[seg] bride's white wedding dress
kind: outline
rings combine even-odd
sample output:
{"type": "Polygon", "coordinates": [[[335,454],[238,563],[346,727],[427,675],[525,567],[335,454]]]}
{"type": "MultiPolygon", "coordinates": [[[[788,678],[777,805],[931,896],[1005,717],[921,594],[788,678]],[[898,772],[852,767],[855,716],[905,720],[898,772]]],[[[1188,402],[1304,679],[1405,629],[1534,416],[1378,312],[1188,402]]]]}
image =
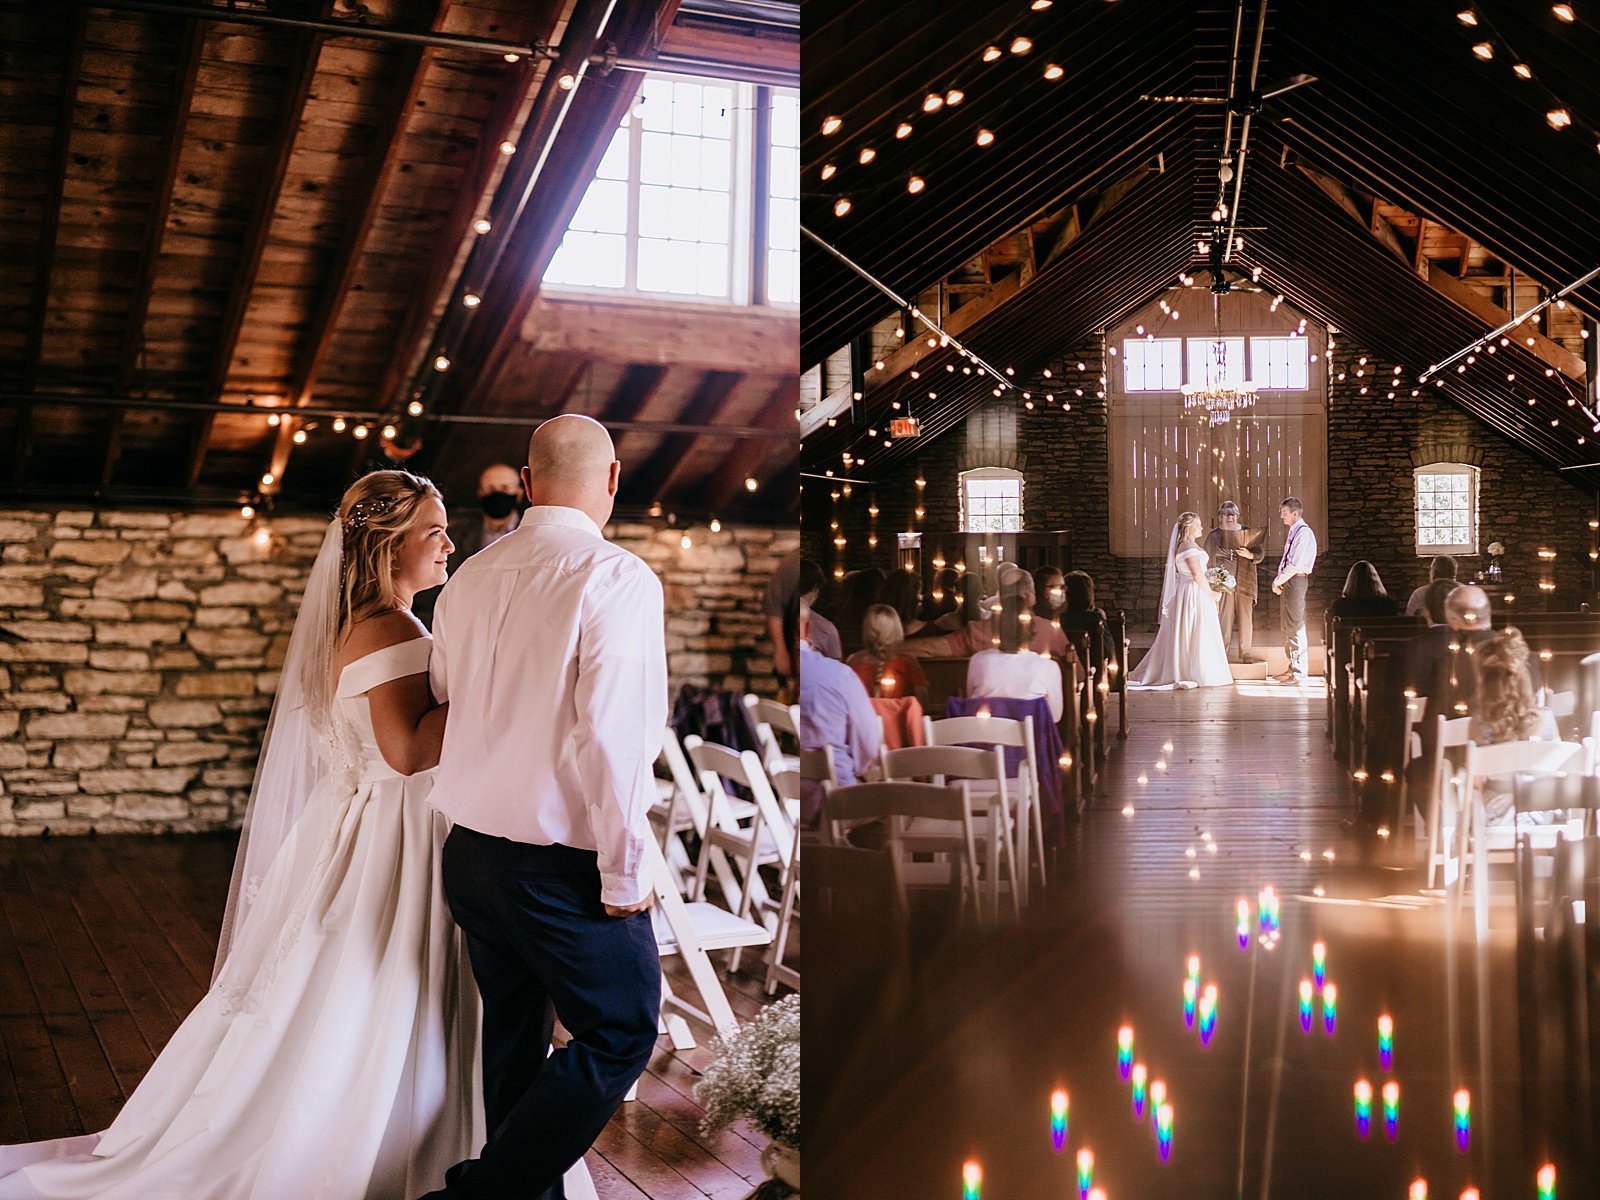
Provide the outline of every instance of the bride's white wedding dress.
{"type": "MultiPolygon", "coordinates": [[[[0,1148],[0,1200],[409,1200],[443,1184],[446,1168],[478,1151],[485,1138],[479,1071],[479,1003],[466,954],[442,891],[439,858],[448,823],[425,802],[433,774],[400,776],[382,759],[366,694],[381,683],[427,671],[431,640],[423,638],[374,651],[343,668],[332,703],[339,764],[309,798],[264,879],[249,881],[251,904],[211,990],[181,1025],[109,1128],[99,1134],[0,1148]]],[[[565,1178],[568,1197],[595,1196],[582,1161],[565,1178]]]]}
{"type": "Polygon", "coordinates": [[[1210,558],[1200,546],[1176,551],[1169,573],[1176,577],[1155,641],[1128,680],[1134,687],[1175,688],[1230,685],[1233,680],[1221,631],[1216,602],[1209,585],[1194,578],[1186,563],[1197,557],[1203,569],[1210,558]]]}

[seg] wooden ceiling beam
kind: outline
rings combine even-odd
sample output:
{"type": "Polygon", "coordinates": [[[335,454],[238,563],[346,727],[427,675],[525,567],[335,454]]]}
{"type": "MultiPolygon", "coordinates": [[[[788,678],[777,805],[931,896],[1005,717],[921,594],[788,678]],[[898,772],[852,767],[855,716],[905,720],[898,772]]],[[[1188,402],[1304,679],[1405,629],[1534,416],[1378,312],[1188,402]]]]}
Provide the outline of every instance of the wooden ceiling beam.
{"type": "MultiPolygon", "coordinates": [[[[85,39],[86,11],[80,6],[71,19],[65,76],[52,139],[51,187],[46,196],[39,234],[25,349],[25,388],[30,391],[36,387],[41,363],[45,330],[58,237],[61,209],[70,162],[69,152],[76,111],[85,39]]],[[[25,468],[25,454],[20,467],[25,468]]]]}
{"type": "Polygon", "coordinates": [[[207,29],[203,21],[186,22],[173,82],[171,105],[161,144],[162,173],[148,214],[144,239],[125,322],[114,391],[119,395],[129,392],[143,347],[144,327],[159,262],[159,258],[180,163],[207,29]]]}
{"type": "MultiPolygon", "coordinates": [[[[627,476],[622,490],[641,503],[657,500],[674,475],[680,470],[697,440],[697,435],[689,433],[674,433],[662,438],[656,449],[637,471],[627,476]]],[[[684,407],[683,419],[715,421],[729,397],[744,377],[736,372],[712,371],[706,374],[684,407]]]]}
{"type": "Polygon", "coordinates": [[[605,418],[609,420],[626,421],[638,418],[649,402],[659,390],[668,372],[668,367],[652,364],[635,364],[626,369],[606,404],[604,411],[605,418]]]}
{"type": "MultiPolygon", "coordinates": [[[[743,441],[731,446],[722,466],[707,485],[705,499],[707,507],[714,512],[727,506],[744,488],[745,479],[756,475],[771,452],[771,447],[761,442],[743,441]]],[[[799,377],[789,377],[779,383],[769,400],[753,419],[753,424],[777,426],[786,421],[792,422],[799,400],[799,377]]]]}
{"type": "MultiPolygon", "coordinates": [[[[1426,280],[1435,289],[1458,306],[1484,322],[1493,330],[1512,320],[1512,314],[1492,302],[1468,283],[1464,282],[1434,261],[1427,264],[1426,280]]],[[[1584,359],[1539,332],[1534,322],[1528,321],[1506,334],[1546,365],[1575,381],[1584,381],[1588,375],[1584,359]]]]}
{"type": "MultiPolygon", "coordinates": [[[[206,395],[213,400],[222,395],[260,268],[269,234],[326,35],[305,33],[296,38],[291,52],[289,76],[268,144],[259,187],[239,250],[238,265],[231,282],[222,325],[207,378],[206,395]]],[[[202,473],[215,413],[203,418],[199,437],[193,442],[186,474],[187,486],[194,487],[202,473]]],[[[317,16],[326,19],[333,0],[321,0],[317,16]]]]}
{"type": "MultiPolygon", "coordinates": [[[[291,405],[302,406],[309,402],[384,197],[400,163],[399,149],[405,140],[427,73],[437,52],[431,48],[419,47],[402,50],[380,124],[368,143],[372,148],[351,189],[355,201],[324,281],[304,337],[288,394],[291,405]]],[[[428,31],[441,32],[453,0],[432,0],[428,31]]]]}

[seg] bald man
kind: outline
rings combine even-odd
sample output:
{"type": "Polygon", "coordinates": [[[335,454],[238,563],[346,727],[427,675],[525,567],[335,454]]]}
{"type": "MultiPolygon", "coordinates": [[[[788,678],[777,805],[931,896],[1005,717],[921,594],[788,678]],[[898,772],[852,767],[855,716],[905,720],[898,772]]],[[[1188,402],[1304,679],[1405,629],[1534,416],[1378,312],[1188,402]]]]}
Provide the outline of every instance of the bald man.
{"type": "MultiPolygon", "coordinates": [[[[484,469],[478,479],[476,493],[479,509],[463,511],[450,521],[448,532],[455,547],[449,558],[447,573],[452,576],[466,560],[513,531],[519,522],[519,505],[525,495],[518,468],[499,462],[484,469]]],[[[417,594],[413,602],[412,611],[430,629],[440,589],[434,588],[417,594]]]]}
{"type": "Polygon", "coordinates": [[[427,1200],[562,1198],[564,1172],[581,1172],[583,1155],[644,1069],[655,1043],[660,997],[659,955],[648,911],[654,895],[647,812],[655,796],[653,769],[668,715],[662,586],[641,559],[604,539],[621,471],[607,430],[586,416],[564,415],[542,424],[532,437],[521,479],[531,505],[517,528],[466,562],[445,587],[437,606],[431,673],[435,695],[451,707],[431,803],[454,823],[443,849],[443,889],[464,938],[482,998],[484,1107],[490,1136],[479,1157],[457,1164],[427,1200]],[[573,1039],[547,1057],[557,1016],[573,1039]]]}

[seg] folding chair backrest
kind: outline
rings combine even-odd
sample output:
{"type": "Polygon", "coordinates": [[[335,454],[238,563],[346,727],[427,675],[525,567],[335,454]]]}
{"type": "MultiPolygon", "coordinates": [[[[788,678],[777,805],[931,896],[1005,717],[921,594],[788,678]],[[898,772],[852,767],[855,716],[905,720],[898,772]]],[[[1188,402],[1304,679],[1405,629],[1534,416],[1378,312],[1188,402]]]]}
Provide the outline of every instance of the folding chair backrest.
{"type": "Polygon", "coordinates": [[[689,750],[689,757],[703,778],[709,773],[750,789],[755,786],[752,780],[754,776],[762,776],[762,783],[766,782],[764,771],[759,760],[752,751],[737,752],[727,747],[712,743],[702,742],[689,750]]]}
{"type": "MultiPolygon", "coordinates": [[[[667,767],[670,775],[681,796],[694,796],[698,791],[694,774],[675,730],[668,725],[663,739],[660,757],[667,767]]],[[[695,735],[688,736],[697,746],[701,740],[695,735]]]]}
{"type": "Polygon", "coordinates": [[[790,858],[791,829],[762,760],[752,749],[736,752],[724,746],[703,742],[689,748],[689,757],[700,774],[705,793],[711,806],[711,813],[719,828],[726,828],[721,801],[725,793],[724,780],[747,788],[762,820],[770,831],[786,868],[790,858]]]}
{"type": "Polygon", "coordinates": [[[781,800],[796,801],[800,800],[801,772],[793,770],[785,770],[772,774],[771,781],[774,792],[781,800]]]}
{"type": "Polygon", "coordinates": [[[800,774],[803,779],[821,783],[827,788],[837,787],[837,778],[831,750],[825,749],[805,750],[800,751],[800,774]]]}
{"type": "Polygon", "coordinates": [[[1577,704],[1576,691],[1565,691],[1550,694],[1546,703],[1555,718],[1571,717],[1575,712],[1577,704]]]}
{"type": "Polygon", "coordinates": [[[970,716],[937,720],[925,718],[926,743],[930,746],[957,746],[975,743],[1006,746],[1024,747],[1028,744],[1026,722],[1017,719],[987,716],[970,716]]]}
{"type": "Polygon", "coordinates": [[[984,749],[956,746],[922,746],[883,751],[882,759],[884,778],[891,781],[943,777],[949,779],[990,780],[1004,784],[1005,772],[1003,751],[998,748],[984,749]]]}
{"type": "Polygon", "coordinates": [[[1600,807],[1600,779],[1590,775],[1567,772],[1560,772],[1555,774],[1517,775],[1513,782],[1514,807],[1519,813],[1562,809],[1570,811],[1583,809],[1594,810],[1600,807]]]}
{"type": "Polygon", "coordinates": [[[884,782],[854,785],[836,789],[823,798],[823,822],[853,822],[901,817],[920,817],[939,820],[966,820],[970,811],[965,784],[943,786],[914,782],[884,782]]]}
{"type": "Polygon", "coordinates": [[[786,705],[774,700],[746,693],[744,702],[752,717],[758,723],[765,723],[777,732],[798,738],[798,705],[786,705]]]}
{"type": "Polygon", "coordinates": [[[1577,743],[1527,740],[1481,745],[1468,741],[1463,771],[1468,782],[1480,778],[1507,775],[1519,772],[1557,772],[1583,750],[1577,743]]]}

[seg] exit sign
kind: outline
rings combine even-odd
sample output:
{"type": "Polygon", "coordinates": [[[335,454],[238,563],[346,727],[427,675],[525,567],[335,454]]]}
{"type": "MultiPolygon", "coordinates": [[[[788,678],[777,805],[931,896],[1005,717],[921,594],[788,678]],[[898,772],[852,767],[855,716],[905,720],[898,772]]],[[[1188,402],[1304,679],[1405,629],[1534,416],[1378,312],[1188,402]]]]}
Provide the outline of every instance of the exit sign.
{"type": "Polygon", "coordinates": [[[920,419],[913,417],[893,418],[889,424],[889,430],[892,438],[906,438],[920,436],[920,419]]]}

